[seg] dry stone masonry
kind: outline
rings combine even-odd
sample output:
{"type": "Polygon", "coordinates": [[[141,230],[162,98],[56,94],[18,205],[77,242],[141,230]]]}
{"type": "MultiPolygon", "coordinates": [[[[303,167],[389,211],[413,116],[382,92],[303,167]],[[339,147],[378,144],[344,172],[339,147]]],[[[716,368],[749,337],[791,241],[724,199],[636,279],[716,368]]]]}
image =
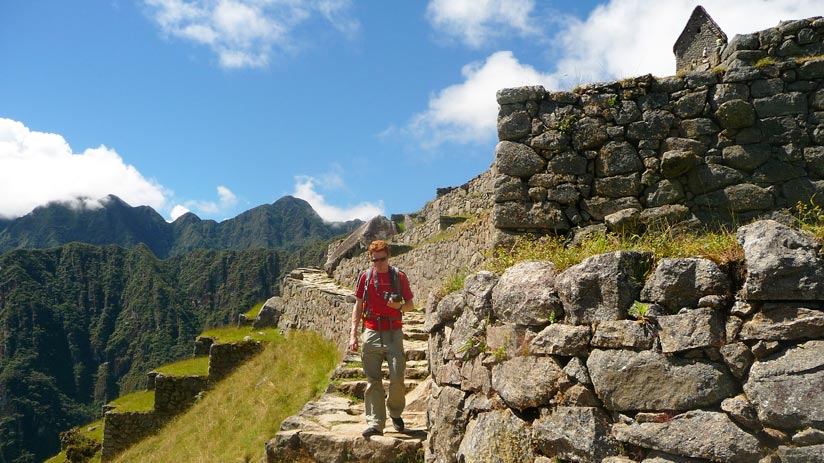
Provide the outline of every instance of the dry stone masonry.
{"type": "Polygon", "coordinates": [[[824,18],[814,18],[783,23],[778,27],[753,34],[736,36],[724,50],[722,65],[710,71],[693,72],[666,78],[646,76],[611,83],[586,85],[572,92],[546,92],[542,86],[499,90],[498,145],[495,150],[497,173],[494,189],[494,226],[505,231],[567,232],[576,227],[603,224],[615,231],[631,233],[659,225],[689,227],[704,224],[727,224],[740,223],[801,202],[824,205],[824,27],[824,18]]]}
{"type": "Polygon", "coordinates": [[[207,376],[182,376],[168,375],[153,371],[147,374],[147,390],[154,391],[152,410],[140,411],[128,411],[109,406],[104,406],[103,440],[101,450],[101,462],[113,461],[122,452],[138,442],[156,433],[175,416],[185,411],[195,403],[201,394],[226,376],[244,362],[263,350],[263,344],[257,341],[243,341],[227,343],[218,343],[212,338],[198,337],[195,342],[194,356],[209,355],[209,371],[207,376]]]}
{"type": "Polygon", "coordinates": [[[485,271],[467,277],[464,287],[428,309],[426,327],[431,329],[429,348],[431,375],[437,385],[429,401],[430,438],[426,443],[426,462],[513,461],[550,461],[599,462],[604,461],[683,462],[819,462],[824,454],[824,257],[819,244],[803,233],[770,219],[738,228],[737,236],[745,254],[746,279],[736,284],[735,268],[723,268],[704,258],[661,259],[643,279],[653,257],[644,252],[619,252],[597,255],[559,273],[550,262],[525,262],[510,268],[499,277],[485,271]],[[646,309],[642,314],[632,309],[640,305],[646,309]]]}

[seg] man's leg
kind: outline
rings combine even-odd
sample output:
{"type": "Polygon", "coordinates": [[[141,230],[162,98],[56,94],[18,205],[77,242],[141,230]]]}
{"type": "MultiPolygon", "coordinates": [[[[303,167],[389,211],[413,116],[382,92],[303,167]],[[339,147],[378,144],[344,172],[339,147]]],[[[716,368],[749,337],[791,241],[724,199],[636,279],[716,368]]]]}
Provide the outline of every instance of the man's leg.
{"type": "Polygon", "coordinates": [[[363,370],[368,382],[364,395],[364,402],[366,419],[368,426],[373,427],[380,431],[384,429],[386,418],[385,392],[383,388],[381,366],[387,350],[381,346],[380,331],[365,329],[363,335],[362,356],[363,370]]]}
{"type": "Polygon", "coordinates": [[[405,368],[406,362],[403,345],[403,333],[401,329],[384,332],[388,350],[387,355],[390,386],[387,401],[387,407],[391,418],[400,418],[405,406],[405,368]]]}

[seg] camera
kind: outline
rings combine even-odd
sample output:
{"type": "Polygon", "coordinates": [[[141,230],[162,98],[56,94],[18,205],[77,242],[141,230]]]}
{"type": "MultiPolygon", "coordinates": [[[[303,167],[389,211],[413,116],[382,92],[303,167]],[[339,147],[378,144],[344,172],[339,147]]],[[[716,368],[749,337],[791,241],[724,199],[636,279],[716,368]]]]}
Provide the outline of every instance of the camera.
{"type": "Polygon", "coordinates": [[[385,292],[384,295],[384,300],[387,302],[401,302],[402,298],[401,294],[392,292],[385,292]]]}

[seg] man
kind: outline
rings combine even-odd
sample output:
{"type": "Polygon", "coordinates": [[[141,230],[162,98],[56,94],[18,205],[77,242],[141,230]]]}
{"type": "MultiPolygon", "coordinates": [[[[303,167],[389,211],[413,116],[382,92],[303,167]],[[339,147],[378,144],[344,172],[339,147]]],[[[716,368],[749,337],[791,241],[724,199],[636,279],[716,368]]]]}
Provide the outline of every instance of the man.
{"type": "Polygon", "coordinates": [[[349,347],[350,351],[357,352],[359,345],[357,333],[363,315],[364,325],[362,355],[363,370],[368,382],[364,395],[365,414],[368,426],[363,432],[363,437],[382,435],[385,424],[387,407],[394,427],[399,433],[405,429],[401,415],[405,406],[405,395],[404,378],[406,361],[403,347],[402,312],[414,310],[413,297],[406,274],[389,265],[389,249],[386,242],[378,240],[371,243],[368,250],[373,264],[372,268],[360,275],[355,293],[356,301],[353,308],[349,347]],[[385,398],[381,369],[384,357],[387,361],[390,381],[388,394],[385,398]]]}

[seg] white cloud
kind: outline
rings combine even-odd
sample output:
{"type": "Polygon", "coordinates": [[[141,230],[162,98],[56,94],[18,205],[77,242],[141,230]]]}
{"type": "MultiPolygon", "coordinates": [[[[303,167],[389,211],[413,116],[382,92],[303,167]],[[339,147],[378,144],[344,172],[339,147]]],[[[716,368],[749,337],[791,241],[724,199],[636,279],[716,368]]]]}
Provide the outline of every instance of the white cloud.
{"type": "Polygon", "coordinates": [[[428,110],[414,117],[409,128],[423,140],[425,146],[434,146],[447,141],[463,143],[487,140],[495,137],[496,118],[498,107],[496,99],[496,90],[503,88],[530,85],[543,85],[552,88],[554,80],[550,75],[540,73],[531,66],[520,63],[510,51],[501,51],[490,55],[484,63],[477,62],[466,65],[462,68],[462,73],[465,78],[465,82],[445,88],[430,98],[428,110]]]}
{"type": "Polygon", "coordinates": [[[171,220],[174,221],[176,220],[183,215],[190,212],[190,210],[184,206],[180,204],[176,204],[172,209],[170,213],[171,220]]]}
{"type": "Polygon", "coordinates": [[[56,201],[67,202],[77,207],[99,207],[98,200],[110,194],[116,195],[131,205],[148,205],[156,209],[164,207],[168,193],[158,182],[144,178],[134,166],[128,164],[112,149],[102,146],[79,153],[74,153],[64,138],[57,134],[32,131],[20,122],[0,117],[0,215],[9,218],[22,216],[38,206],[56,201]]]}
{"type": "MultiPolygon", "coordinates": [[[[571,86],[596,80],[614,79],[650,73],[660,76],[675,74],[675,61],[672,50],[673,44],[682,31],[696,3],[692,0],[672,0],[657,2],[634,0],[613,0],[596,8],[585,21],[569,19],[565,27],[555,37],[561,59],[557,63],[556,78],[571,86]]],[[[705,0],[701,3],[731,40],[735,34],[750,33],[776,26],[780,20],[804,18],[822,14],[822,4],[820,0],[705,0]]]]}
{"type": "MultiPolygon", "coordinates": [[[[495,92],[502,88],[540,84],[551,90],[567,89],[590,82],[612,80],[649,73],[660,76],[675,74],[675,62],[672,47],[695,6],[694,0],[672,0],[653,2],[638,0],[613,0],[595,8],[584,21],[570,16],[544,20],[557,30],[553,40],[547,42],[547,56],[554,56],[553,69],[539,70],[529,64],[520,62],[511,51],[499,51],[490,55],[483,63],[476,62],[463,66],[464,81],[442,89],[430,97],[427,110],[415,116],[404,131],[415,135],[423,147],[433,147],[445,142],[466,143],[485,143],[495,139],[498,106],[495,100],[495,92]]],[[[471,47],[497,37],[492,30],[497,25],[527,34],[540,16],[549,17],[543,11],[534,11],[532,2],[517,2],[514,11],[493,20],[493,13],[504,8],[502,1],[432,0],[429,5],[429,14],[434,26],[440,28],[452,25],[471,47]]],[[[821,14],[821,0],[706,0],[701,3],[731,39],[735,34],[752,32],[776,26],[780,20],[805,18],[821,14]]],[[[390,127],[383,134],[393,134],[396,130],[390,127]]]]}
{"type": "Polygon", "coordinates": [[[531,16],[535,5],[533,0],[430,0],[427,9],[427,17],[434,27],[441,32],[454,37],[473,47],[479,47],[499,37],[503,37],[515,33],[523,36],[540,35],[540,29],[531,16]]]}
{"type": "Polygon", "coordinates": [[[175,215],[175,208],[179,212],[185,209],[183,213],[191,211],[202,214],[212,216],[219,214],[224,214],[231,211],[232,208],[237,205],[238,201],[236,196],[231,190],[222,185],[217,187],[218,201],[192,200],[186,201],[181,205],[177,205],[172,211],[172,220],[176,219],[175,215]]]}
{"type": "MultiPolygon", "coordinates": [[[[384,215],[384,205],[382,200],[376,203],[362,202],[356,205],[342,208],[329,204],[324,196],[317,192],[316,185],[319,179],[309,176],[295,176],[296,184],[292,196],[307,201],[323,220],[335,222],[355,219],[368,220],[378,215],[384,215]]],[[[334,187],[339,188],[339,185],[331,185],[334,187]]]]}
{"type": "Polygon", "coordinates": [[[360,27],[359,22],[350,16],[351,0],[144,0],[150,11],[151,16],[165,34],[210,47],[217,55],[221,66],[227,68],[263,67],[268,64],[274,49],[286,52],[294,50],[298,45],[292,35],[299,26],[317,16],[326,20],[347,37],[356,34],[360,27]]]}

